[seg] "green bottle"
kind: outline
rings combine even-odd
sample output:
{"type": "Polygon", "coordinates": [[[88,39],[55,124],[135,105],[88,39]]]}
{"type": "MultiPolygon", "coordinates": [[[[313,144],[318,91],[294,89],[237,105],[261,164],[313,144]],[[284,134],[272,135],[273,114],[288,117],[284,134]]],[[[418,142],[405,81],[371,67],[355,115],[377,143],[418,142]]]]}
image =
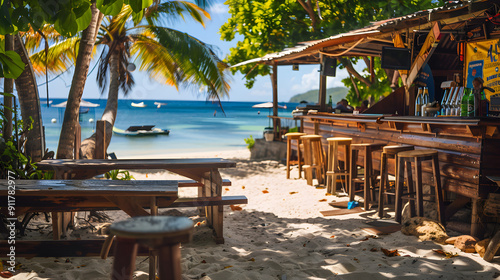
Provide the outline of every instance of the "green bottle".
{"type": "Polygon", "coordinates": [[[467,111],[467,116],[472,117],[476,116],[475,115],[475,99],[474,90],[472,90],[469,95],[468,98],[467,102],[468,106],[467,111]]]}
{"type": "Polygon", "coordinates": [[[328,105],[331,107],[332,107],[332,97],[330,94],[329,99],[328,105]]]}
{"type": "Polygon", "coordinates": [[[470,95],[471,89],[467,88],[465,88],[464,91],[464,93],[461,100],[461,105],[460,110],[461,108],[460,116],[465,117],[468,115],[468,96],[470,95]]]}

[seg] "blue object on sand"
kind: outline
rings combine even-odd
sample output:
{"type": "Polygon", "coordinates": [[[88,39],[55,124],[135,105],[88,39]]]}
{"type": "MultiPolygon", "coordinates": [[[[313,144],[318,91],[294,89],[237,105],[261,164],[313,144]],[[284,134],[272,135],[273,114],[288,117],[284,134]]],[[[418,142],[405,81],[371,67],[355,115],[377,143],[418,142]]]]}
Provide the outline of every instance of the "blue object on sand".
{"type": "Polygon", "coordinates": [[[350,201],[349,203],[348,201],[347,209],[352,209],[360,205],[359,204],[357,201],[350,201]]]}

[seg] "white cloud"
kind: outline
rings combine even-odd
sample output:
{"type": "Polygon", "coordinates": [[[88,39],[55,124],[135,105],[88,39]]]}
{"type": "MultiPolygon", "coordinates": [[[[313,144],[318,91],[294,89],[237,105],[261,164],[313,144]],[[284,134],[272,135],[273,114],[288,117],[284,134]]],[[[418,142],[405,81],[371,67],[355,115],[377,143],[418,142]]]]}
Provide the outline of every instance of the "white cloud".
{"type": "MultiPolygon", "coordinates": [[[[291,92],[296,93],[303,93],[310,90],[315,89],[319,89],[319,79],[320,75],[319,71],[319,67],[314,67],[309,73],[302,75],[300,80],[300,84],[293,84],[290,88],[291,92]]],[[[345,69],[339,70],[341,69],[337,68],[336,75],[335,77],[327,77],[327,88],[338,87],[346,87],[342,81],[342,80],[349,77],[347,70],[345,69]]],[[[360,73],[365,66],[363,62],[353,67],[360,73]]],[[[296,82],[294,78],[289,80],[291,83],[296,82]]]]}
{"type": "Polygon", "coordinates": [[[229,10],[228,6],[223,4],[224,3],[216,3],[211,6],[210,7],[208,11],[211,14],[227,14],[229,10]]]}
{"type": "Polygon", "coordinates": [[[301,79],[300,84],[296,84],[292,85],[291,90],[293,92],[298,93],[302,93],[312,89],[318,89],[319,87],[319,71],[318,73],[319,67],[314,67],[311,72],[307,74],[304,74],[301,79]]]}

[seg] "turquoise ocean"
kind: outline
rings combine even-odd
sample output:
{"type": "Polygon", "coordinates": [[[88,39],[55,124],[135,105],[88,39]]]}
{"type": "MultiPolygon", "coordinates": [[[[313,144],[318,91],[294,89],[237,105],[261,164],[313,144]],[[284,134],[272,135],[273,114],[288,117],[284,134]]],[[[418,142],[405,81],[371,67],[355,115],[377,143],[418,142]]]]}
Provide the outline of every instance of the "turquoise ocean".
{"type": "MultiPolygon", "coordinates": [[[[252,108],[253,105],[259,104],[259,102],[244,102],[222,101],[222,110],[218,104],[207,101],[138,100],[126,100],[119,100],[115,127],[125,129],[134,125],[154,125],[158,128],[171,130],[169,135],[161,135],[136,137],[113,134],[108,153],[114,152],[118,158],[128,156],[188,153],[210,151],[234,150],[247,148],[244,139],[251,135],[255,138],[262,138],[264,128],[268,126],[270,109],[264,108],[252,108]],[[146,107],[140,108],[131,106],[132,102],[144,102],[146,107]],[[154,102],[163,103],[159,108],[154,102]]],[[[51,99],[50,108],[45,104],[41,104],[43,124],[45,128],[46,146],[50,151],[56,151],[65,109],[54,106],[67,100],[64,99],[51,99]]],[[[80,121],[82,129],[82,140],[88,137],[95,131],[95,120],[99,120],[106,105],[106,99],[84,99],[86,101],[100,105],[94,108],[81,108],[80,121]]],[[[291,111],[299,104],[279,102],[279,105],[286,105],[287,109],[279,109],[279,116],[292,117],[291,111]]],[[[283,124],[292,127],[295,123],[283,124]]]]}

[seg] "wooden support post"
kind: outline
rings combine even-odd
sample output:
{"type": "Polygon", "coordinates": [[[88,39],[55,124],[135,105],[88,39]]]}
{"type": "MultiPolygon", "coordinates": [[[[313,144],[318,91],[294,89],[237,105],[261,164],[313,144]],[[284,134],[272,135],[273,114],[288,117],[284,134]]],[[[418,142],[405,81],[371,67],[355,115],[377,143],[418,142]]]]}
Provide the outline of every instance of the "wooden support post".
{"type": "MultiPolygon", "coordinates": [[[[319,96],[319,98],[318,102],[320,106],[319,112],[326,112],[326,94],[327,80],[327,76],[320,74],[319,96]]],[[[323,54],[320,54],[320,59],[322,67],[324,67],[324,63],[325,57],[323,54]]]]}
{"type": "Polygon", "coordinates": [[[105,159],[106,157],[106,149],[105,145],[106,141],[106,121],[100,120],[99,119],[96,123],[96,138],[95,153],[94,158],[97,159],[105,159]]]}
{"type": "Polygon", "coordinates": [[[74,159],[79,159],[80,157],[81,139],[81,128],[80,124],[77,124],[75,128],[75,134],[74,151],[74,159]]]}
{"type": "MultiPolygon", "coordinates": [[[[277,61],[273,61],[273,68],[271,77],[272,79],[273,100],[273,116],[276,117],[278,116],[278,84],[277,80],[278,72],[278,66],[277,61]]],[[[274,139],[272,140],[278,140],[277,133],[280,128],[280,127],[277,126],[278,122],[277,124],[278,119],[277,118],[273,118],[273,125],[274,139]]]]}

